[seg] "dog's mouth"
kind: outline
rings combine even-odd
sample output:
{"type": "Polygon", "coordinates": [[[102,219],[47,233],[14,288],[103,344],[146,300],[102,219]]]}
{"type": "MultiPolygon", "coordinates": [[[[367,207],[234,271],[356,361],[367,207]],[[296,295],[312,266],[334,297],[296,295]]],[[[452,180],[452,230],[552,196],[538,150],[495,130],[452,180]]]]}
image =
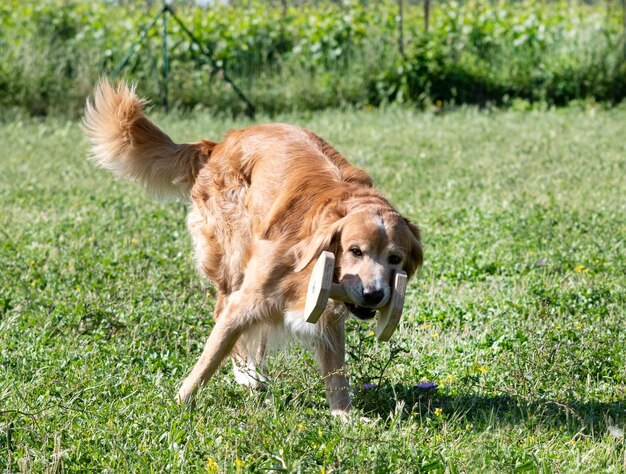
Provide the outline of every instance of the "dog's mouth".
{"type": "Polygon", "coordinates": [[[365,307],[359,306],[346,302],[345,301],[345,305],[350,312],[359,319],[364,320],[368,320],[374,318],[376,313],[376,309],[365,307]]]}

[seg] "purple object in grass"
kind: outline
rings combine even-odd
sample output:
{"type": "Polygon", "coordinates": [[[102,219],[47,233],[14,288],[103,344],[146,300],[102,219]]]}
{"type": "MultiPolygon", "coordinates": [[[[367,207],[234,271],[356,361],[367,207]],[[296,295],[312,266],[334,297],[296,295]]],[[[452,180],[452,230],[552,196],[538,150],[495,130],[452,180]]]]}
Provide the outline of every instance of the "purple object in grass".
{"type": "Polygon", "coordinates": [[[376,388],[378,385],[374,383],[365,383],[363,384],[362,385],[362,389],[366,390],[376,388]]]}
{"type": "Polygon", "coordinates": [[[547,265],[547,261],[545,259],[541,259],[536,262],[536,266],[541,267],[543,267],[547,265]]]}
{"type": "Polygon", "coordinates": [[[427,381],[429,382],[421,382],[416,385],[416,388],[423,390],[436,390],[437,387],[435,383],[433,382],[427,381]]]}

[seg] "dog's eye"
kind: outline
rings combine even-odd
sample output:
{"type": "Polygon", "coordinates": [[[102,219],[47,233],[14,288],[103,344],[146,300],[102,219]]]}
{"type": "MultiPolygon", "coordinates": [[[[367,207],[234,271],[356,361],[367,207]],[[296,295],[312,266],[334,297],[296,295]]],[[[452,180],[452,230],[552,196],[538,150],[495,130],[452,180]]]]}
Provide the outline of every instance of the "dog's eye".
{"type": "Polygon", "coordinates": [[[350,248],[350,251],[354,256],[359,257],[363,256],[363,252],[357,247],[354,247],[350,248]]]}
{"type": "Polygon", "coordinates": [[[397,265],[397,264],[401,263],[402,260],[401,257],[400,257],[396,255],[393,255],[388,258],[388,262],[393,265],[397,265]]]}

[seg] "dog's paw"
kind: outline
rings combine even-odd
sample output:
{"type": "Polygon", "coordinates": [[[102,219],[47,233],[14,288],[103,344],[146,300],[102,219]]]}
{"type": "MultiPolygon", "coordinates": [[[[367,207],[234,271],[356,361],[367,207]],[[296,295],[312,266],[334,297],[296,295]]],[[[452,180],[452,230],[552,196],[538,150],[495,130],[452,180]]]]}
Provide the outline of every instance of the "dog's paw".
{"type": "Polygon", "coordinates": [[[180,406],[193,406],[194,402],[194,396],[196,391],[194,387],[190,387],[184,382],[177,394],[176,397],[177,404],[180,406]]]}
{"type": "Polygon", "coordinates": [[[266,390],[269,380],[264,376],[254,369],[246,367],[241,367],[234,363],[233,364],[233,372],[236,383],[249,388],[257,390],[266,390]]]}
{"type": "Polygon", "coordinates": [[[350,410],[342,409],[331,409],[331,414],[334,418],[344,422],[346,422],[350,420],[350,410]]]}
{"type": "Polygon", "coordinates": [[[349,411],[336,409],[330,411],[333,418],[340,421],[344,423],[355,423],[370,424],[375,422],[375,420],[358,414],[353,411],[349,411]]]}

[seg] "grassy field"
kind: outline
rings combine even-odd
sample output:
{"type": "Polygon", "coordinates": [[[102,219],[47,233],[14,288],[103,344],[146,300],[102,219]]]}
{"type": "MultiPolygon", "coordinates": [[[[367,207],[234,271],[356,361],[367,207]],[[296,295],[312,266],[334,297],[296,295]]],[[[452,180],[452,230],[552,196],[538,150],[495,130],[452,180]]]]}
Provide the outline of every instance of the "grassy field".
{"type": "MultiPolygon", "coordinates": [[[[298,345],[270,357],[267,371],[272,383],[267,393],[252,393],[235,384],[226,366],[201,393],[195,411],[180,410],[173,401],[180,382],[197,358],[212,323],[213,292],[194,273],[185,225],[186,204],[155,202],[137,186],[115,180],[86,161],[86,142],[76,123],[57,121],[15,121],[0,124],[0,470],[4,472],[207,472],[623,472],[626,468],[626,217],[626,108],[605,111],[595,109],[521,113],[466,110],[437,115],[395,109],[278,117],[314,129],[355,163],[369,171],[402,212],[422,225],[426,266],[409,287],[405,317],[391,344],[376,343],[369,324],[349,322],[349,372],[355,391],[354,418],[345,423],[331,417],[325,404],[323,384],[310,351],[298,345]],[[424,380],[437,383],[436,391],[417,388],[424,380]]],[[[197,116],[155,118],[176,140],[215,139],[244,121],[197,116]]]]}

